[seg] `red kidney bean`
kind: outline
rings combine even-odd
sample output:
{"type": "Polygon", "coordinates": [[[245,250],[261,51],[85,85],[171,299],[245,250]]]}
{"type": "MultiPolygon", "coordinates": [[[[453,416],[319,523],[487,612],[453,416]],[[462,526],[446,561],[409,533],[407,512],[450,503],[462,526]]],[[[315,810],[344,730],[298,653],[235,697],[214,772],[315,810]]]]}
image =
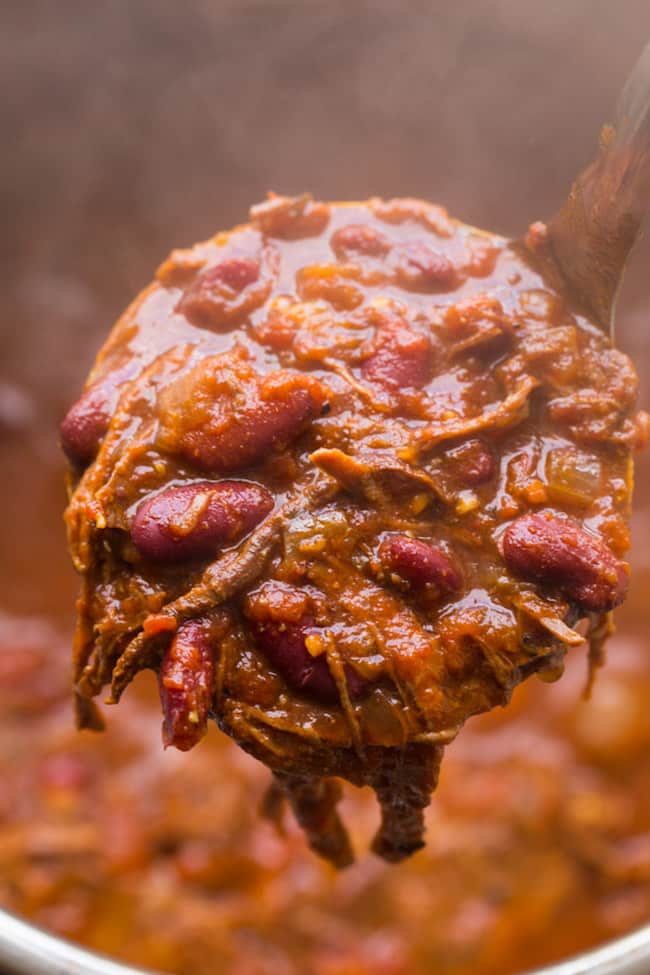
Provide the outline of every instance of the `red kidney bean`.
{"type": "Polygon", "coordinates": [[[362,364],[362,375],[367,379],[380,384],[393,391],[408,387],[423,387],[430,378],[432,354],[431,343],[427,336],[413,329],[405,323],[396,321],[381,326],[372,342],[370,354],[362,364]]]}
{"type": "Polygon", "coordinates": [[[159,672],[159,689],[164,718],[163,725],[163,741],[165,748],[172,745],[182,751],[188,751],[206,735],[209,712],[212,705],[215,675],[214,655],[207,626],[202,621],[192,620],[181,625],[164,655],[159,672]]]}
{"type": "Polygon", "coordinates": [[[60,427],[60,439],[62,448],[71,462],[78,465],[86,465],[93,460],[110,425],[111,419],[117,408],[122,386],[138,372],[140,365],[136,357],[110,370],[99,380],[85,390],[75,404],[69,410],[60,427]]]}
{"type": "Polygon", "coordinates": [[[132,539],[137,549],[145,558],[169,562],[210,557],[216,554],[221,548],[238,540],[254,528],[273,508],[273,497],[264,486],[243,481],[228,481],[216,482],[202,481],[168,488],[140,503],[132,523],[132,539]]]}
{"type": "Polygon", "coordinates": [[[390,249],[390,244],[384,235],[370,226],[352,224],[336,230],[330,239],[330,246],[339,260],[353,259],[358,256],[365,256],[377,258],[385,256],[390,249]]]}
{"type": "Polygon", "coordinates": [[[478,439],[473,439],[445,451],[444,458],[445,465],[450,464],[455,477],[463,486],[472,487],[480,485],[488,481],[493,477],[495,470],[495,459],[489,447],[482,441],[478,439]]]}
{"type": "Polygon", "coordinates": [[[455,289],[459,283],[459,273],[447,257],[423,241],[398,245],[394,250],[395,272],[399,283],[406,288],[417,291],[445,291],[455,289]]]}
{"type": "Polygon", "coordinates": [[[87,389],[73,406],[69,410],[60,427],[60,437],[61,445],[69,460],[73,463],[81,465],[89,463],[93,460],[109,427],[111,416],[117,404],[118,391],[115,387],[100,383],[87,389]]]}
{"type": "Polygon", "coordinates": [[[305,639],[310,633],[315,632],[313,616],[305,616],[299,623],[285,623],[269,621],[255,623],[253,627],[256,641],[272,664],[295,690],[301,691],[325,703],[336,703],[339,699],[339,693],[324,656],[312,657],[305,645],[305,639]]]}
{"type": "Polygon", "coordinates": [[[205,328],[218,328],[228,325],[240,315],[245,313],[264,301],[270,288],[270,281],[258,283],[261,272],[261,264],[258,259],[245,257],[232,257],[222,261],[206,270],[197,277],[178,303],[177,310],[185,316],[195,326],[205,328]]]}
{"type": "Polygon", "coordinates": [[[241,292],[244,288],[258,280],[260,273],[260,264],[259,260],[241,257],[234,257],[223,261],[208,270],[203,277],[204,284],[208,286],[220,283],[229,288],[234,292],[241,292]]]}
{"type": "MultiPolygon", "coordinates": [[[[313,615],[307,608],[309,601],[301,591],[280,583],[269,582],[249,598],[246,611],[257,643],[268,659],[292,688],[325,703],[339,703],[340,697],[337,685],[330,671],[325,653],[312,657],[306,645],[307,636],[320,634],[324,631],[315,624],[313,615]]],[[[367,690],[368,682],[358,675],[349,665],[344,665],[344,671],[349,695],[353,700],[361,697],[367,690]]]]}
{"type": "Polygon", "coordinates": [[[196,429],[187,431],[180,439],[179,450],[200,469],[213,473],[238,470],[263,462],[272,451],[282,449],[301,434],[320,413],[327,399],[325,388],[313,377],[281,370],[267,376],[260,385],[258,398],[231,412],[214,426],[208,421],[196,429]]]}
{"type": "Polygon", "coordinates": [[[381,562],[388,571],[399,576],[414,588],[421,589],[433,586],[444,592],[456,592],[462,587],[462,577],[447,555],[438,547],[421,540],[402,535],[390,535],[381,542],[377,554],[381,562]]]}
{"type": "Polygon", "coordinates": [[[510,524],[504,534],[501,543],[502,554],[507,565],[511,570],[527,579],[544,583],[556,588],[579,604],[585,611],[609,611],[624,601],[629,581],[627,567],[600,538],[583,529],[571,520],[553,516],[546,511],[522,516],[510,524]]]}

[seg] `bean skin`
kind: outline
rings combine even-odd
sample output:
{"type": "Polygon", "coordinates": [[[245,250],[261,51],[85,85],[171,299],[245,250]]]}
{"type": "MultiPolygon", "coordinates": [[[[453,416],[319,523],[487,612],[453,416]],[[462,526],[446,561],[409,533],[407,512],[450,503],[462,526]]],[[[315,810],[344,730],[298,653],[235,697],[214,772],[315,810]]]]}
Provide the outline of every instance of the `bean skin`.
{"type": "Polygon", "coordinates": [[[397,575],[416,589],[435,588],[443,593],[459,591],[462,586],[462,577],[447,555],[438,547],[422,540],[403,535],[390,535],[382,541],[377,551],[378,558],[386,570],[397,575]]]}
{"type": "Polygon", "coordinates": [[[501,541],[502,554],[507,565],[513,572],[529,580],[544,583],[557,588],[586,611],[601,612],[612,610],[623,601],[627,592],[629,579],[627,565],[619,560],[600,538],[583,529],[571,520],[554,516],[546,512],[522,515],[509,525],[501,541]]]}
{"type": "Polygon", "coordinates": [[[444,463],[451,466],[455,478],[465,487],[474,487],[485,483],[493,477],[495,470],[495,462],[493,454],[487,445],[479,439],[471,439],[444,452],[444,463]]]}
{"type": "Polygon", "coordinates": [[[117,389],[100,383],[87,389],[67,413],[60,427],[60,437],[61,445],[66,455],[71,462],[78,465],[85,465],[91,462],[97,453],[102,440],[108,430],[112,413],[117,403],[117,389]]]}
{"type": "Polygon", "coordinates": [[[215,674],[214,655],[206,625],[200,621],[190,620],[180,627],[164,655],[159,672],[159,689],[164,718],[163,723],[163,741],[165,749],[172,745],[182,751],[188,751],[206,735],[209,712],[212,704],[215,674]]]}
{"type": "Polygon", "coordinates": [[[315,376],[281,368],[263,376],[251,367],[243,350],[237,349],[228,353],[207,357],[161,392],[158,402],[159,420],[157,443],[159,449],[174,456],[179,456],[204,473],[225,474],[263,463],[276,451],[285,449],[319,416],[328,399],[329,391],[315,376]]]}
{"type": "Polygon", "coordinates": [[[258,280],[260,273],[260,261],[252,259],[239,257],[224,261],[212,268],[208,275],[212,282],[220,282],[235,292],[241,292],[248,286],[258,280]]]}
{"type": "MultiPolygon", "coordinates": [[[[267,658],[292,688],[326,704],[338,704],[340,700],[339,690],[329,668],[325,653],[313,657],[305,645],[308,636],[317,636],[323,633],[323,629],[315,624],[314,617],[308,608],[308,601],[302,591],[281,583],[269,582],[249,598],[246,610],[256,642],[267,658]]],[[[349,696],[356,700],[365,693],[368,683],[346,664],[344,668],[349,696]]]]}
{"type": "Polygon", "coordinates": [[[326,703],[336,703],[339,699],[338,689],[330,671],[325,656],[312,657],[306,648],[305,639],[314,630],[314,621],[312,616],[305,616],[297,623],[286,623],[270,621],[254,623],[254,631],[257,642],[271,663],[293,688],[326,703]]]}
{"type": "MultiPolygon", "coordinates": [[[[338,688],[329,668],[325,654],[313,658],[306,647],[305,640],[310,635],[317,635],[320,629],[314,625],[313,617],[306,615],[298,623],[285,623],[269,621],[255,623],[253,628],[257,642],[271,663],[282,675],[290,686],[323,703],[339,703],[340,699],[338,688]]],[[[348,692],[352,699],[357,699],[364,694],[367,684],[351,667],[346,666],[345,670],[348,692]]]]}
{"type": "Polygon", "coordinates": [[[395,271],[398,282],[405,288],[416,291],[446,291],[455,289],[459,283],[459,275],[455,267],[447,257],[424,242],[414,242],[401,245],[394,250],[395,271]]]}
{"type": "Polygon", "coordinates": [[[390,249],[390,245],[385,236],[378,231],[366,225],[359,225],[351,224],[337,230],[330,239],[330,246],[339,260],[353,260],[356,256],[377,258],[384,257],[390,249]]]}
{"type": "Polygon", "coordinates": [[[259,398],[237,411],[230,413],[217,429],[212,429],[210,423],[197,430],[188,432],[181,446],[183,453],[202,470],[213,473],[239,470],[262,462],[274,451],[282,449],[299,436],[320,413],[327,396],[323,387],[314,377],[278,372],[265,378],[260,387],[259,398]]]}
{"type": "Polygon", "coordinates": [[[233,318],[249,310],[266,297],[264,283],[253,288],[261,275],[261,264],[258,259],[245,257],[233,257],[224,260],[211,267],[199,275],[181,299],[177,308],[195,326],[203,328],[219,328],[229,324],[233,318]]]}
{"type": "Polygon", "coordinates": [[[410,387],[419,388],[427,384],[431,373],[432,351],[429,338],[402,322],[394,321],[380,327],[372,344],[370,354],[362,364],[362,373],[365,379],[375,382],[394,392],[410,387]]]}
{"type": "Polygon", "coordinates": [[[136,512],[131,529],[133,542],[142,556],[157,561],[172,562],[212,557],[223,547],[237,541],[253,529],[273,508],[273,497],[263,486],[243,481],[201,481],[178,486],[172,486],[141,502],[136,512]]]}

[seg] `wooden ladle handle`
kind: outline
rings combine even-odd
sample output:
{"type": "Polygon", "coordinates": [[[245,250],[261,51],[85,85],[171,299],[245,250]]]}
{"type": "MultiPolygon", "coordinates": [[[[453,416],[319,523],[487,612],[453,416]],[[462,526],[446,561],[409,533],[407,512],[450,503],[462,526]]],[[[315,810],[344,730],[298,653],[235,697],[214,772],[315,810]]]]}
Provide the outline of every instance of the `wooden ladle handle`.
{"type": "Polygon", "coordinates": [[[650,43],[641,55],[622,91],[617,108],[615,124],[602,126],[599,152],[596,158],[575,180],[565,204],[549,225],[550,244],[555,259],[574,296],[589,315],[606,331],[613,332],[616,301],[627,260],[638,236],[645,215],[650,207],[650,43]]]}

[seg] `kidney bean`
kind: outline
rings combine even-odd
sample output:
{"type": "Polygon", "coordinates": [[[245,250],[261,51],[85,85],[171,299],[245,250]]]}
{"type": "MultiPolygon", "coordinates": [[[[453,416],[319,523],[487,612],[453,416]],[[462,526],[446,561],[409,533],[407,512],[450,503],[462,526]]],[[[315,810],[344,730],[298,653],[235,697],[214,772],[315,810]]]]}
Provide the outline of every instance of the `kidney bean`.
{"type": "Polygon", "coordinates": [[[117,403],[118,393],[116,388],[101,383],[87,389],[67,413],[60,427],[60,441],[65,454],[72,463],[82,465],[89,463],[93,460],[109,427],[111,416],[117,403]]]}
{"type": "Polygon", "coordinates": [[[207,269],[196,278],[178,303],[177,310],[193,324],[202,328],[219,328],[228,325],[240,316],[248,312],[265,300],[271,288],[270,280],[260,280],[261,272],[261,262],[257,258],[238,256],[234,256],[226,259],[207,269]]]}
{"type": "MultiPolygon", "coordinates": [[[[325,653],[313,657],[307,648],[306,641],[308,637],[323,634],[323,629],[315,624],[314,617],[308,608],[309,602],[302,591],[281,583],[267,582],[260,591],[249,597],[246,611],[257,643],[265,655],[292,688],[314,698],[323,703],[340,703],[339,690],[330,670],[325,653]]],[[[368,686],[368,682],[358,675],[348,664],[344,668],[349,696],[353,699],[361,698],[368,686]]]]}
{"type": "Polygon", "coordinates": [[[72,464],[85,465],[93,460],[109,428],[111,419],[117,408],[122,386],[140,370],[138,358],[134,357],[125,363],[115,365],[99,380],[85,390],[77,401],[69,410],[60,427],[60,444],[72,464]]]}
{"type": "Polygon", "coordinates": [[[492,452],[484,442],[478,439],[473,439],[445,451],[443,464],[451,466],[454,476],[463,486],[472,487],[485,483],[493,477],[495,470],[495,461],[492,452]]]}
{"type": "Polygon", "coordinates": [[[462,576],[444,552],[438,547],[422,540],[403,535],[390,535],[381,542],[377,554],[382,564],[388,571],[397,575],[416,589],[434,587],[443,592],[456,592],[462,587],[462,576]]]}
{"type": "Polygon", "coordinates": [[[403,287],[417,291],[445,291],[455,289],[459,283],[459,273],[447,257],[423,241],[402,244],[395,248],[393,255],[397,280],[403,287]]]}
{"type": "Polygon", "coordinates": [[[236,541],[253,529],[273,508],[273,496],[261,485],[240,481],[226,481],[216,482],[202,481],[168,488],[145,500],[138,506],[131,529],[133,542],[142,556],[158,561],[177,561],[209,557],[217,553],[223,547],[236,541]]]}
{"type": "Polygon", "coordinates": [[[259,388],[259,396],[244,406],[219,417],[218,422],[213,425],[209,420],[196,429],[188,431],[179,442],[180,451],[201,469],[213,473],[237,470],[263,462],[272,451],[282,449],[299,436],[320,413],[327,397],[324,387],[313,377],[281,370],[266,377],[259,388]]]}
{"type": "Polygon", "coordinates": [[[218,264],[210,269],[206,274],[204,279],[206,283],[214,284],[221,283],[235,292],[241,292],[244,288],[258,280],[260,273],[260,262],[254,259],[241,257],[234,257],[218,264]]]}
{"type": "Polygon", "coordinates": [[[601,612],[611,610],[625,599],[629,581],[627,567],[601,539],[570,520],[554,516],[545,511],[521,516],[509,525],[501,541],[502,554],[506,563],[511,570],[527,579],[544,583],[556,588],[579,604],[584,610],[601,612]]]}
{"type": "Polygon", "coordinates": [[[254,624],[254,633],[258,644],[272,664],[295,690],[301,691],[325,703],[336,703],[339,699],[338,689],[329,669],[325,655],[313,657],[306,648],[305,641],[308,636],[315,632],[313,616],[305,616],[299,623],[286,623],[267,621],[254,624]]]}
{"type": "Polygon", "coordinates": [[[414,330],[404,322],[394,321],[381,326],[371,344],[371,352],[362,364],[362,373],[365,379],[381,384],[394,392],[406,387],[423,387],[430,378],[432,354],[431,343],[427,336],[414,330]]]}
{"type": "Polygon", "coordinates": [[[206,624],[198,620],[191,620],[181,625],[164,655],[159,672],[159,689],[164,718],[163,725],[163,741],[165,748],[172,745],[182,751],[188,751],[206,735],[209,712],[212,704],[215,675],[214,654],[206,624]]]}
{"type": "Polygon", "coordinates": [[[378,258],[385,256],[390,249],[390,244],[383,234],[369,226],[361,224],[352,224],[339,228],[330,239],[330,246],[339,260],[353,259],[358,256],[364,256],[378,258]]]}

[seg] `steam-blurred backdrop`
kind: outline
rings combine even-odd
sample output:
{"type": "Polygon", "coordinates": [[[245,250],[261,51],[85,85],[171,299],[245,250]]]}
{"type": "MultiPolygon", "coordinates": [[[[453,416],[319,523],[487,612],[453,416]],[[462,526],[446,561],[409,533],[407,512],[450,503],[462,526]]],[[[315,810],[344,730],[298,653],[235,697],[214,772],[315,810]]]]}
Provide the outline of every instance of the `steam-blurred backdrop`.
{"type": "MultiPolygon", "coordinates": [[[[0,569],[0,610],[55,613],[70,620],[75,583],[65,557],[60,514],[64,500],[56,439],[57,423],[80,388],[97,346],[116,316],[172,245],[183,245],[239,221],[268,188],[290,193],[308,189],[321,199],[413,194],[439,201],[464,220],[511,234],[555,211],[573,177],[594,152],[599,126],[610,116],[624,79],[650,34],[650,3],[642,0],[456,0],[453,4],[410,0],[42,0],[4,0],[0,5],[0,79],[2,296],[0,326],[0,569]]],[[[650,358],[648,243],[638,247],[620,306],[619,341],[646,372],[650,358]]],[[[644,544],[645,514],[637,515],[636,563],[650,559],[650,546],[644,544]]],[[[643,383],[642,399],[649,406],[650,387],[643,383]]],[[[647,460],[639,473],[643,483],[649,469],[647,460]]]]}

